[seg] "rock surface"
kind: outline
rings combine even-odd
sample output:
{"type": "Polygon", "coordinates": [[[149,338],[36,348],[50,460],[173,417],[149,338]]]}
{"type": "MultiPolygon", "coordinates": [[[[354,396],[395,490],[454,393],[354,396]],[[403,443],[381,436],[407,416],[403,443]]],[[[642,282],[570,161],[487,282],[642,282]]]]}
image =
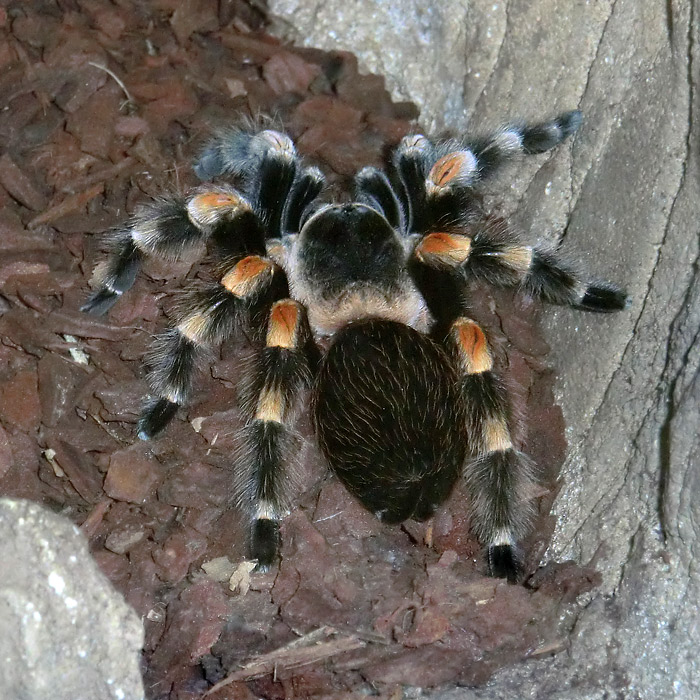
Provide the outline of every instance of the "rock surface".
{"type": "MultiPolygon", "coordinates": [[[[398,3],[391,0],[329,0],[270,0],[268,4],[272,17],[280,20],[272,27],[287,38],[302,46],[353,51],[360,58],[363,71],[383,76],[396,100],[414,101],[421,110],[421,121],[428,130],[435,131],[457,121],[465,123],[469,106],[465,100],[467,80],[472,70],[481,70],[463,60],[474,37],[474,11],[469,0],[450,0],[448,8],[441,7],[441,3],[412,0],[398,3]]],[[[493,4],[493,17],[480,17],[482,31],[491,36],[503,22],[504,4],[493,4]]]]}
{"type": "Polygon", "coordinates": [[[10,700],[136,700],[145,697],[138,663],[144,634],[140,620],[100,571],[88,551],[87,544],[76,527],[63,518],[27,501],[1,499],[0,504],[0,560],[3,564],[0,585],[0,697],[10,700]]]}
{"type": "Polygon", "coordinates": [[[511,168],[512,188],[506,206],[532,235],[555,239],[582,252],[588,267],[627,285],[633,301],[628,313],[607,319],[563,310],[547,311],[560,397],[568,427],[569,455],[556,508],[558,524],[548,557],[590,562],[603,574],[603,586],[579,609],[566,654],[500,672],[487,689],[447,691],[444,698],[694,698],[700,696],[698,664],[700,581],[695,570],[698,545],[698,463],[700,286],[698,266],[699,176],[698,154],[699,2],[624,0],[572,4],[563,0],[472,2],[443,12],[441,4],[401,4],[399,23],[387,2],[271,0],[271,9],[293,24],[305,44],[355,50],[365,67],[381,67],[396,94],[422,104],[421,122],[458,128],[493,124],[510,117],[537,118],[578,106],[586,120],[569,153],[557,154],[545,162],[511,168]],[[438,54],[416,53],[417,41],[442,49],[439,69],[427,69],[438,54]],[[413,35],[406,36],[404,17],[413,22],[418,11],[427,19],[413,35]],[[383,21],[403,29],[393,33],[373,26],[383,21]],[[464,103],[444,98],[462,94],[464,103]],[[468,38],[450,45],[454,36],[468,38]]]}

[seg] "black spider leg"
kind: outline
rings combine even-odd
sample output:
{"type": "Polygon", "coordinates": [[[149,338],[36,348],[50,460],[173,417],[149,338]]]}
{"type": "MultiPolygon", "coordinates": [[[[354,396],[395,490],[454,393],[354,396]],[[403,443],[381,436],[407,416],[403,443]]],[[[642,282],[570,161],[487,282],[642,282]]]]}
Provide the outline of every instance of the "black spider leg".
{"type": "Polygon", "coordinates": [[[234,132],[235,139],[231,153],[226,153],[231,144],[219,145],[219,149],[227,154],[225,160],[228,164],[226,171],[240,176],[244,182],[243,188],[264,225],[266,239],[277,239],[284,234],[298,232],[307,208],[317,197],[326,182],[320,170],[314,167],[302,168],[293,143],[287,135],[273,130],[267,130],[256,134],[248,135],[247,147],[240,132],[234,132]],[[243,161],[238,163],[228,162],[233,155],[244,153],[243,161]]]}
{"type": "Polygon", "coordinates": [[[411,233],[426,234],[430,232],[445,231],[471,222],[478,218],[479,208],[476,203],[473,190],[483,179],[492,175],[500,165],[518,155],[540,153],[554,147],[577,130],[581,122],[580,111],[565,113],[550,121],[534,125],[513,124],[483,138],[467,138],[434,144],[423,136],[416,134],[405,137],[396,149],[393,156],[393,166],[397,174],[401,198],[408,212],[407,230],[411,233]]]}
{"type": "Polygon", "coordinates": [[[464,276],[454,268],[429,265],[415,255],[409,262],[409,269],[436,322],[432,336],[447,349],[458,375],[457,385],[465,418],[465,434],[468,456],[462,471],[471,501],[471,528],[488,551],[490,574],[516,581],[521,577],[522,569],[519,542],[528,531],[533,511],[530,497],[534,490],[535,481],[531,461],[513,446],[511,438],[512,415],[506,390],[494,367],[486,336],[478,324],[467,316],[468,303],[464,276]]]}
{"type": "Polygon", "coordinates": [[[208,181],[220,176],[244,177],[255,170],[262,156],[268,148],[268,143],[256,137],[256,130],[232,126],[221,130],[206,144],[193,164],[194,173],[201,181],[208,181]]]}
{"type": "Polygon", "coordinates": [[[464,137],[460,142],[462,149],[473,154],[476,164],[476,170],[472,184],[491,176],[505,163],[517,156],[543,153],[554,148],[579,129],[582,122],[582,115],[580,111],[574,110],[562,114],[551,120],[535,124],[514,123],[506,126],[492,134],[482,137],[464,137]]]}
{"type": "MultiPolygon", "coordinates": [[[[252,214],[251,207],[244,197],[232,188],[208,186],[200,189],[190,196],[161,198],[139,208],[127,226],[114,232],[109,240],[107,259],[96,266],[93,278],[97,287],[82,307],[83,311],[97,315],[106,313],[114,304],[133,284],[144,256],[151,255],[165,260],[176,261],[195,252],[201,252],[207,239],[213,235],[218,239],[222,226],[233,220],[250,218],[252,214]]],[[[246,232],[246,239],[255,238],[255,226],[243,225],[236,230],[246,232]]]]}
{"type": "Polygon", "coordinates": [[[240,123],[219,129],[203,148],[193,165],[193,170],[200,180],[207,181],[221,176],[238,178],[246,182],[257,176],[263,159],[272,147],[278,149],[294,152],[294,147],[288,136],[271,128],[265,129],[261,123],[255,123],[251,120],[245,120],[240,123]]]}
{"type": "Polygon", "coordinates": [[[593,280],[575,263],[544,247],[524,245],[513,231],[499,219],[484,219],[461,229],[465,233],[432,233],[424,237],[415,248],[415,256],[422,262],[432,267],[457,270],[465,278],[472,277],[494,285],[507,287],[520,286],[533,295],[547,302],[595,312],[614,312],[626,308],[628,301],[626,292],[612,282],[593,280]]]}
{"type": "Polygon", "coordinates": [[[113,230],[107,242],[107,258],[96,266],[93,277],[96,288],[81,307],[81,311],[97,315],[101,315],[107,312],[116,302],[122,294],[133,286],[142,260],[142,253],[133,241],[131,229],[113,230]]]}
{"type": "Polygon", "coordinates": [[[412,135],[404,138],[393,154],[391,164],[394,170],[394,181],[404,212],[404,233],[425,233],[430,230],[434,230],[435,216],[430,210],[428,194],[426,190],[426,178],[435,159],[435,148],[429,140],[421,135],[412,135]]]}
{"type": "Polygon", "coordinates": [[[138,434],[141,439],[149,439],[164,429],[179,407],[187,402],[191,394],[193,379],[199,360],[212,348],[238,332],[255,326],[250,319],[280,296],[286,293],[286,281],[279,280],[283,276],[272,262],[262,257],[253,255],[234,261],[224,261],[221,266],[222,274],[219,282],[187,294],[181,308],[177,325],[159,336],[156,340],[147,359],[148,377],[153,396],[144,407],[138,426],[138,434]]]}
{"type": "Polygon", "coordinates": [[[231,257],[265,253],[264,238],[278,235],[284,207],[296,170],[296,156],[293,144],[287,136],[271,130],[255,133],[235,129],[221,133],[210,144],[194,167],[199,177],[231,174],[239,177],[248,197],[244,197],[231,187],[205,185],[187,197],[165,197],[140,208],[127,227],[116,232],[111,238],[106,261],[97,266],[94,277],[98,287],[82,308],[94,314],[105,313],[133,283],[144,255],[152,255],[168,260],[178,260],[198,249],[211,237],[218,257],[231,257]],[[230,220],[238,220],[232,230],[225,225],[230,220]]]}
{"type": "Polygon", "coordinates": [[[234,128],[220,133],[206,148],[195,165],[195,172],[201,176],[233,175],[241,180],[243,190],[251,202],[256,213],[264,223],[267,238],[278,238],[285,232],[296,231],[305,208],[316,198],[324,184],[323,174],[316,168],[299,169],[300,161],[293,143],[287,135],[270,129],[255,133],[240,129],[234,128]]]}
{"type": "Polygon", "coordinates": [[[473,188],[482,179],[492,174],[505,160],[519,154],[539,153],[554,147],[580,127],[581,115],[575,110],[538,125],[511,125],[486,138],[444,143],[434,147],[422,136],[405,137],[395,153],[394,162],[414,209],[423,211],[413,215],[412,230],[425,236],[414,249],[417,258],[430,266],[454,268],[469,276],[500,286],[521,286],[537,297],[549,302],[597,312],[611,312],[623,309],[627,303],[627,294],[614,283],[592,279],[577,265],[555,251],[541,246],[527,246],[499,220],[484,218],[473,197],[473,188]]]}
{"type": "Polygon", "coordinates": [[[366,167],[357,173],[354,179],[355,191],[355,201],[365,204],[373,208],[383,215],[394,229],[402,232],[406,232],[407,224],[402,203],[393,188],[387,175],[379,169],[372,167],[366,167]]]}
{"type": "Polygon", "coordinates": [[[300,395],[310,387],[318,362],[318,351],[313,341],[304,307],[294,300],[287,298],[276,302],[270,309],[264,346],[257,351],[248,378],[248,383],[244,395],[244,408],[249,420],[241,433],[236,460],[236,475],[241,503],[252,515],[250,546],[250,556],[257,561],[259,570],[265,570],[276,561],[279,549],[279,522],[288,506],[286,488],[290,481],[289,469],[295,459],[299,439],[292,429],[300,395]]]}
{"type": "Polygon", "coordinates": [[[455,363],[461,374],[459,384],[466,416],[466,426],[471,455],[465,464],[464,475],[471,503],[472,515],[472,530],[487,548],[490,574],[516,582],[522,574],[522,564],[518,545],[529,529],[534,511],[532,501],[536,481],[530,460],[513,446],[509,425],[511,421],[510,408],[506,391],[499,377],[494,371],[492,358],[484,332],[474,320],[462,315],[452,323],[446,338],[446,343],[453,353],[455,363]]]}
{"type": "Polygon", "coordinates": [[[321,192],[325,184],[325,179],[321,171],[315,167],[309,167],[299,171],[293,182],[284,210],[282,232],[286,234],[299,232],[312,204],[321,192]]]}
{"type": "Polygon", "coordinates": [[[254,198],[256,211],[264,223],[266,231],[267,238],[279,238],[282,233],[284,212],[297,170],[297,160],[293,146],[287,137],[276,132],[268,132],[280,137],[279,142],[269,148],[263,157],[253,185],[255,191],[250,194],[254,198]]]}
{"type": "Polygon", "coordinates": [[[324,185],[324,178],[319,168],[311,167],[302,169],[293,142],[286,134],[270,129],[255,131],[250,128],[234,126],[220,131],[204,148],[194,166],[195,172],[202,180],[220,176],[232,176],[238,179],[244,192],[265,224],[267,238],[278,238],[282,233],[297,232],[304,212],[311,202],[317,197],[324,185]]]}

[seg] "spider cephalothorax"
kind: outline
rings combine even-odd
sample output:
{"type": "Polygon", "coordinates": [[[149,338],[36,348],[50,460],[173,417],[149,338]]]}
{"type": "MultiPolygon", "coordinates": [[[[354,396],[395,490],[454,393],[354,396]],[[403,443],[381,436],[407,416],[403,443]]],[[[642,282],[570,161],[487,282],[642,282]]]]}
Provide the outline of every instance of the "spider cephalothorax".
{"type": "Polygon", "coordinates": [[[217,282],[190,292],[175,326],[157,339],[148,364],[153,397],[145,406],[139,424],[138,435],[145,440],[160,432],[190,395],[196,363],[205,350],[244,330],[256,345],[255,360],[247,370],[243,404],[245,419],[235,466],[241,504],[251,512],[251,554],[263,568],[275,563],[279,546],[279,522],[288,506],[285,470],[295,450],[294,418],[300,396],[311,389],[313,422],[319,445],[333,471],[365,507],[387,522],[429,518],[447,498],[460,475],[465,479],[472,502],[472,528],[487,549],[491,574],[516,579],[519,572],[518,544],[531,523],[534,476],[529,460],[512,445],[508,398],[496,373],[485,333],[468,315],[467,281],[476,278],[498,286],[519,287],[547,301],[601,313],[625,308],[627,295],[614,284],[594,281],[553,250],[524,244],[503,222],[483,214],[474,189],[510,156],[548,151],[578,129],[581,114],[573,111],[537,126],[511,125],[489,136],[433,143],[421,135],[406,136],[394,151],[387,173],[368,167],[356,175],[354,201],[344,204],[318,204],[324,181],[319,169],[303,166],[289,137],[276,131],[233,130],[221,135],[205,150],[194,169],[202,179],[232,176],[239,187],[206,185],[184,197],[163,199],[139,211],[130,223],[112,236],[110,256],[96,269],[96,288],[83,310],[103,314],[133,283],[142,255],[154,255],[174,260],[207,242],[217,265],[217,282]]]}

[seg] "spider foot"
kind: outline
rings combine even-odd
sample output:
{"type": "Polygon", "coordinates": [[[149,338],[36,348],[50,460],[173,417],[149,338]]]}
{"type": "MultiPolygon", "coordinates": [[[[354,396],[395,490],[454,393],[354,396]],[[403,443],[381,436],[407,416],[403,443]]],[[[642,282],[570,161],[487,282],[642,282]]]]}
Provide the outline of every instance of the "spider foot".
{"type": "Polygon", "coordinates": [[[505,578],[511,583],[516,583],[521,578],[523,571],[522,565],[515,553],[514,548],[510,545],[492,545],[488,547],[488,559],[490,575],[499,578],[505,578]]]}
{"type": "Polygon", "coordinates": [[[97,316],[104,315],[116,302],[121,294],[106,288],[102,288],[93,293],[80,308],[82,312],[97,316]]]}
{"type": "Polygon", "coordinates": [[[150,439],[162,431],[174,416],[178,408],[178,404],[165,399],[159,399],[146,406],[139,420],[137,430],[137,434],[140,439],[145,441],[150,439]]]}
{"type": "Polygon", "coordinates": [[[608,283],[596,283],[588,286],[585,291],[581,299],[574,307],[583,310],[596,312],[609,313],[623,310],[629,306],[629,299],[625,291],[615,285],[608,283]]]}
{"type": "Polygon", "coordinates": [[[280,540],[280,533],[279,522],[275,520],[264,518],[259,518],[254,521],[251,532],[250,557],[258,561],[255,571],[260,572],[266,572],[271,566],[275,564],[279,556],[280,540]]]}

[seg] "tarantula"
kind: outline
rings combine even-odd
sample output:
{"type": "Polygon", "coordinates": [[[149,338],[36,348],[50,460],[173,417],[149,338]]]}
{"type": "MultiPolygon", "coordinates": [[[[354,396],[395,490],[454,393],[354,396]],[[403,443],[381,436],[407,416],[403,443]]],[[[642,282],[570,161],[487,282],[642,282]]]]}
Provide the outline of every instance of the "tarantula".
{"type": "Polygon", "coordinates": [[[254,363],[248,369],[243,404],[246,421],[235,463],[240,499],[251,514],[250,554],[264,570],[276,561],[280,544],[279,522],[288,506],[285,473],[295,447],[294,418],[301,397],[310,389],[313,423],[320,448],[334,473],[364,506],[386,523],[428,519],[448,497],[460,475],[466,480],[472,504],[472,528],[487,551],[490,574],[517,581],[522,567],[518,545],[532,520],[533,465],[512,443],[508,397],[495,371],[486,333],[467,314],[466,283],[471,277],[497,286],[517,287],[548,302],[596,312],[612,312],[626,308],[627,294],[614,284],[593,280],[551,248],[525,245],[501,220],[484,214],[476,193],[479,184],[513,156],[546,152],[577,131],[581,112],[573,111],[536,125],[513,124],[485,137],[434,142],[419,133],[405,137],[394,150],[386,172],[367,166],[355,176],[353,202],[321,203],[324,175],[315,167],[305,167],[289,137],[274,130],[234,129],[220,135],[205,149],[194,168],[200,179],[234,177],[238,187],[208,184],[183,197],[165,197],[139,210],[131,222],[112,236],[108,258],[95,269],[96,288],[82,310],[101,315],[133,284],[142,257],[151,254],[174,262],[206,242],[216,263],[217,282],[189,292],[176,325],[157,339],[150,357],[148,376],[153,393],[138,422],[138,437],[148,440],[161,431],[190,396],[196,364],[206,350],[243,331],[256,347],[254,363]]]}

